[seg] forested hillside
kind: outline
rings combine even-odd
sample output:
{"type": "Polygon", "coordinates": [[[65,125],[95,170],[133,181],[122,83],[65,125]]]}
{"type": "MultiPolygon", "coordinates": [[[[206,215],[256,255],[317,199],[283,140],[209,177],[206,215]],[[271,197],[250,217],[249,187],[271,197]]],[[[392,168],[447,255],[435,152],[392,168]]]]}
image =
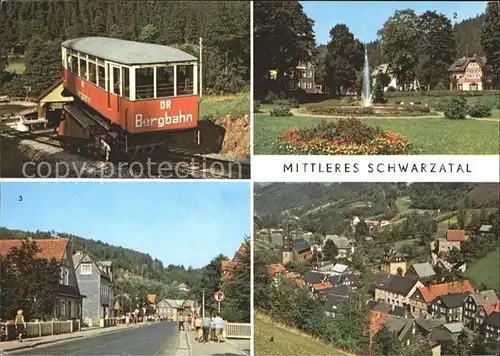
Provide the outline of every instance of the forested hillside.
{"type": "Polygon", "coordinates": [[[32,86],[31,95],[35,96],[52,84],[60,75],[60,44],[63,40],[85,36],[103,36],[175,46],[192,53],[198,57],[198,45],[199,37],[203,38],[204,87],[207,94],[214,93],[237,92],[249,85],[250,61],[250,3],[242,1],[123,1],[118,0],[100,1],[77,0],[67,2],[57,1],[25,1],[7,0],[0,3],[0,90],[2,85],[13,95],[25,95],[24,86],[32,86]],[[3,72],[6,62],[20,60],[25,62],[26,68],[23,75],[11,75],[3,72]]]}
{"type": "MultiPolygon", "coordinates": [[[[480,39],[482,26],[485,15],[481,13],[481,15],[456,23],[453,28],[454,37],[456,42],[457,58],[460,58],[464,56],[471,56],[475,54],[480,56],[484,56],[484,51],[481,45],[480,39]]],[[[382,50],[381,51],[380,41],[377,40],[372,42],[367,43],[367,47],[370,66],[373,68],[383,63],[387,63],[387,59],[382,50]]]]}
{"type": "Polygon", "coordinates": [[[343,233],[353,217],[357,216],[363,219],[393,219],[398,220],[406,217],[411,212],[425,211],[430,212],[435,211],[436,216],[465,209],[482,209],[497,208],[499,200],[499,184],[429,183],[408,184],[400,183],[332,183],[328,184],[314,183],[275,183],[268,185],[255,185],[254,200],[255,213],[259,218],[260,223],[267,227],[278,227],[282,221],[281,214],[288,213],[300,217],[300,224],[303,229],[317,233],[343,233]]]}
{"type": "Polygon", "coordinates": [[[38,231],[32,232],[17,230],[11,230],[4,227],[0,227],[0,239],[10,239],[32,237],[33,239],[48,238],[53,238],[54,236],[65,237],[71,239],[74,250],[82,250],[90,254],[100,260],[112,260],[117,268],[115,275],[117,287],[124,292],[131,293],[137,293],[156,292],[162,294],[169,294],[175,296],[176,291],[175,287],[182,282],[192,287],[197,284],[202,272],[201,269],[186,268],[183,266],[169,265],[165,267],[162,262],[152,257],[148,254],[125,248],[111,245],[101,241],[96,241],[64,233],[57,234],[53,231],[47,232],[38,231]]]}

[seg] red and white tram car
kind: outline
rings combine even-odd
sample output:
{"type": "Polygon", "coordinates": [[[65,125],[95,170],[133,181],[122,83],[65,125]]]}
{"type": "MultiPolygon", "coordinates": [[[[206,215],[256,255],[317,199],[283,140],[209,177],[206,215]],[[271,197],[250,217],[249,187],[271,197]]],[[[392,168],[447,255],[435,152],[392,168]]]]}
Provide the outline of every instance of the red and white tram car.
{"type": "Polygon", "coordinates": [[[72,103],[64,106],[62,118],[58,130],[59,137],[65,145],[81,148],[90,146],[102,138],[116,150],[127,153],[138,148],[148,147],[152,149],[159,145],[165,145],[170,133],[188,130],[196,131],[198,120],[198,58],[178,49],[165,46],[101,37],[83,37],[62,42],[63,81],[64,89],[76,100],[72,103]]]}

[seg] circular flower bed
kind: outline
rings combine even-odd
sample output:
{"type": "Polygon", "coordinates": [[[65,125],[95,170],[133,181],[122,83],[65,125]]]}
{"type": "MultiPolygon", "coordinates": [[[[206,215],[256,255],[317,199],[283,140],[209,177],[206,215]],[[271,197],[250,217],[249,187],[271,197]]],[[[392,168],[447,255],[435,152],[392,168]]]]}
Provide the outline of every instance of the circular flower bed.
{"type": "Polygon", "coordinates": [[[322,122],[316,127],[309,129],[285,131],[280,134],[277,139],[278,148],[283,154],[320,155],[387,155],[406,154],[412,145],[401,135],[388,132],[384,132],[379,128],[374,128],[363,123],[359,120],[355,119],[348,119],[335,122],[322,122]]]}

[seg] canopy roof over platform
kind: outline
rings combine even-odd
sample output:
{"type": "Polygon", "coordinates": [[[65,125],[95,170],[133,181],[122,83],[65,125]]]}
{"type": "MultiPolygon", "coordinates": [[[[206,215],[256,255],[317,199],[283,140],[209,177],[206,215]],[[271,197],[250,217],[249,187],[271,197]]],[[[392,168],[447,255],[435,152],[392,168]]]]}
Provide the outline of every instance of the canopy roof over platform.
{"type": "Polygon", "coordinates": [[[159,64],[169,62],[184,62],[197,61],[197,58],[185,52],[175,48],[161,45],[137,42],[111,38],[103,37],[83,37],[65,41],[62,44],[63,47],[114,62],[129,65],[159,64]]]}

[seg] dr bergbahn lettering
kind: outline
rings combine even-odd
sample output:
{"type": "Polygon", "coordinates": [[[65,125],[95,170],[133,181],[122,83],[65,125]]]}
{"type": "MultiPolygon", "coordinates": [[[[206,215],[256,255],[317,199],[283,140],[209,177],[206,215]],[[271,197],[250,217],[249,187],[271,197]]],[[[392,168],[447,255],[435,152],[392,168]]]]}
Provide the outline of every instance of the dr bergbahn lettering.
{"type": "Polygon", "coordinates": [[[151,128],[157,126],[158,128],[162,128],[166,126],[181,123],[187,123],[193,121],[193,115],[183,113],[181,109],[174,113],[171,112],[171,106],[172,104],[170,100],[165,101],[160,101],[160,109],[165,110],[163,116],[156,117],[150,118],[143,118],[142,114],[135,114],[135,128],[149,127],[151,128]]]}

